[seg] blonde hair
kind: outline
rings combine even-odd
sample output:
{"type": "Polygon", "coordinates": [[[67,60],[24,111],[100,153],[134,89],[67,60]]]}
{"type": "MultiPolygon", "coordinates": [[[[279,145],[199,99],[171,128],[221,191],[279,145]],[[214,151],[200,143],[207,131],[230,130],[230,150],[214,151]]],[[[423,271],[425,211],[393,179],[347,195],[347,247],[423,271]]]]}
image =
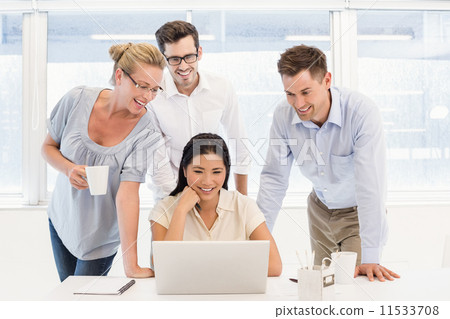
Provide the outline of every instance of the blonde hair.
{"type": "Polygon", "coordinates": [[[130,43],[114,45],[110,47],[109,52],[110,56],[114,62],[113,74],[110,80],[111,85],[115,85],[115,74],[117,69],[120,68],[128,74],[133,73],[138,68],[140,63],[152,65],[158,67],[162,70],[166,65],[164,57],[156,47],[148,43],[138,43],[134,44],[130,42],[130,43]]]}

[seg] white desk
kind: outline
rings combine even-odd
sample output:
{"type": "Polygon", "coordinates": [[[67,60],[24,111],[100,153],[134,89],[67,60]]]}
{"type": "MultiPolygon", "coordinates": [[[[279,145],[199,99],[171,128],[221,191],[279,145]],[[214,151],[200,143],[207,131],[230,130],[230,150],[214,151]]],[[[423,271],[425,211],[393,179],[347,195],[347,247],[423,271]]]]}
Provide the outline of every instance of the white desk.
{"type": "MultiPolygon", "coordinates": [[[[265,301],[294,301],[298,300],[297,284],[291,282],[288,278],[295,277],[295,269],[286,267],[281,277],[268,278],[267,285],[267,290],[265,294],[240,294],[218,295],[156,295],[155,278],[136,279],[136,283],[123,294],[119,296],[108,296],[74,295],[73,292],[97,278],[86,276],[69,277],[47,296],[45,300],[121,300],[184,301],[265,301]]],[[[450,268],[441,269],[414,271],[406,271],[401,273],[402,278],[389,282],[369,282],[366,277],[357,277],[353,285],[335,285],[335,300],[384,301],[450,301],[450,268]]],[[[105,279],[101,277],[97,280],[105,279]]]]}

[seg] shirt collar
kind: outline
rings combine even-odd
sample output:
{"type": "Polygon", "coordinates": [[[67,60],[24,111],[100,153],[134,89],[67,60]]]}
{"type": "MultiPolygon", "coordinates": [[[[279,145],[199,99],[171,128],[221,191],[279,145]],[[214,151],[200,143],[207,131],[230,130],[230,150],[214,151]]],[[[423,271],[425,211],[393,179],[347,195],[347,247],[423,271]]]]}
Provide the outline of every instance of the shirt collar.
{"type": "MultiPolygon", "coordinates": [[[[233,200],[233,196],[232,192],[227,191],[226,189],[222,188],[220,191],[219,196],[219,200],[216,211],[217,212],[219,217],[221,217],[224,213],[229,212],[233,212],[234,210],[233,200]]],[[[199,213],[195,206],[192,210],[197,217],[201,218],[199,213]]]]}
{"type": "Polygon", "coordinates": [[[164,91],[163,94],[164,95],[168,98],[172,97],[174,95],[179,94],[171,75],[167,69],[164,72],[164,76],[163,81],[161,85],[164,91]]]}
{"type": "Polygon", "coordinates": [[[342,118],[340,94],[336,88],[332,87],[330,89],[332,99],[332,103],[329,115],[327,121],[331,123],[333,123],[340,127],[341,127],[342,122],[342,118]]]}
{"type": "Polygon", "coordinates": [[[197,87],[196,88],[193,93],[196,92],[200,92],[203,90],[210,90],[210,84],[211,84],[207,77],[205,73],[201,73],[201,75],[200,76],[200,72],[198,72],[199,78],[199,83],[197,87]]]}
{"type": "Polygon", "coordinates": [[[217,212],[219,216],[223,213],[228,212],[232,212],[234,211],[233,198],[233,193],[226,190],[227,189],[221,188],[220,193],[219,200],[217,208],[217,212]]]}
{"type": "MultiPolygon", "coordinates": [[[[342,122],[340,96],[338,91],[333,87],[330,88],[332,102],[327,120],[324,124],[328,122],[333,123],[341,127],[342,122]]],[[[293,116],[291,123],[293,125],[300,123],[304,125],[305,127],[310,128],[316,127],[318,126],[311,121],[302,121],[299,117],[297,113],[292,108],[293,116]]]]}
{"type": "MultiPolygon", "coordinates": [[[[167,98],[169,98],[175,95],[180,95],[184,96],[184,94],[179,93],[179,92],[171,75],[167,68],[164,72],[164,79],[162,84],[161,85],[164,91],[167,98]]],[[[199,82],[197,86],[194,90],[191,95],[194,95],[200,92],[204,89],[206,90],[210,90],[210,82],[209,82],[207,77],[203,72],[200,76],[200,72],[198,72],[199,80],[199,82]]]]}
{"type": "Polygon", "coordinates": [[[297,113],[290,104],[290,108],[291,114],[293,114],[292,120],[291,124],[294,125],[298,124],[299,123],[305,123],[305,122],[301,120],[297,113]]]}

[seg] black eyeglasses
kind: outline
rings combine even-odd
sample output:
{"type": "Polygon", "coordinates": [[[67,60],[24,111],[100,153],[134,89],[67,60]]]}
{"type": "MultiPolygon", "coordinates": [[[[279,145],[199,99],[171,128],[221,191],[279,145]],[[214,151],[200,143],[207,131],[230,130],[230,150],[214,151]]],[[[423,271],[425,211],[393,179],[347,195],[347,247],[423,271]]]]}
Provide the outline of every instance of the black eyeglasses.
{"type": "Polygon", "coordinates": [[[146,86],[143,86],[137,83],[126,71],[122,70],[130,79],[136,88],[141,89],[139,90],[145,91],[145,93],[151,92],[153,96],[155,96],[163,90],[162,88],[158,86],[156,87],[151,88],[146,86]]]}
{"type": "Polygon", "coordinates": [[[190,64],[196,62],[198,58],[198,53],[194,54],[190,54],[186,55],[183,57],[166,57],[166,59],[169,65],[173,66],[180,65],[183,59],[187,64],[190,64]]]}

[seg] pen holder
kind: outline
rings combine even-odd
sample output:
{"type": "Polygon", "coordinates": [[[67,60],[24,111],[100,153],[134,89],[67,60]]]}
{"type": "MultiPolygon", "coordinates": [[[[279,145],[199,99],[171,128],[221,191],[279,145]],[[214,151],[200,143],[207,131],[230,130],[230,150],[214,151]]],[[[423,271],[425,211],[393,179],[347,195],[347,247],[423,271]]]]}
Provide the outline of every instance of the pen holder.
{"type": "Polygon", "coordinates": [[[333,266],[323,267],[325,266],[314,266],[313,269],[309,269],[301,268],[298,271],[298,290],[299,300],[310,301],[334,300],[334,283],[335,285],[334,276],[335,274],[333,266]]]}

